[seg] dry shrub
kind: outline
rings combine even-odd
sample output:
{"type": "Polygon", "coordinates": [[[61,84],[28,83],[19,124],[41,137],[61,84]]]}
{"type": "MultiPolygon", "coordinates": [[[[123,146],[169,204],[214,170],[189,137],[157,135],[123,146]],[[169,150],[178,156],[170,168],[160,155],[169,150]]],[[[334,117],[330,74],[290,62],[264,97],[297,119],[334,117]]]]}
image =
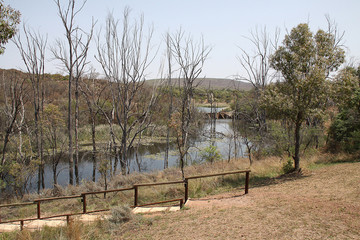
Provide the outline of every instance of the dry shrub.
{"type": "Polygon", "coordinates": [[[166,192],[165,195],[166,198],[169,199],[179,198],[179,196],[183,196],[184,195],[184,191],[185,190],[174,187],[169,187],[166,192]]]}
{"type": "Polygon", "coordinates": [[[85,192],[92,192],[99,191],[103,190],[103,186],[102,188],[97,182],[89,181],[83,181],[82,185],[84,185],[85,192]]]}
{"type": "Polygon", "coordinates": [[[118,206],[111,209],[111,215],[109,219],[110,222],[116,224],[121,224],[130,221],[132,218],[133,220],[133,214],[131,209],[127,206],[118,206]]]}
{"type": "Polygon", "coordinates": [[[84,227],[83,224],[78,221],[70,221],[67,227],[66,231],[68,238],[68,239],[75,240],[80,240],[82,239],[83,231],[84,227]]]}
{"type": "Polygon", "coordinates": [[[30,231],[26,230],[25,230],[18,232],[18,233],[16,237],[16,239],[21,240],[31,240],[33,239],[31,235],[30,231]]]}
{"type": "Polygon", "coordinates": [[[56,197],[60,196],[64,196],[64,188],[59,185],[55,185],[52,190],[51,193],[52,196],[56,197]]]}

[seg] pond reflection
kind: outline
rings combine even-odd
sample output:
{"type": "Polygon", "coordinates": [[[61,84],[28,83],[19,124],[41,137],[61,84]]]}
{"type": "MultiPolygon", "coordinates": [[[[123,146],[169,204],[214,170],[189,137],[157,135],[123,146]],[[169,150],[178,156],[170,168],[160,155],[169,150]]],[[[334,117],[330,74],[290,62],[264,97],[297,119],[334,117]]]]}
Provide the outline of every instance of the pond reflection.
{"type": "MultiPolygon", "coordinates": [[[[215,146],[221,155],[222,159],[226,160],[235,156],[240,157],[244,157],[246,152],[246,147],[241,143],[241,139],[237,139],[237,145],[234,144],[234,132],[232,126],[232,120],[228,119],[220,119],[215,121],[215,124],[209,120],[205,123],[196,138],[190,139],[190,146],[189,153],[187,157],[187,164],[189,165],[202,162],[201,155],[201,151],[210,145],[215,146]]],[[[138,149],[137,160],[134,151],[130,153],[129,160],[129,172],[139,171],[146,171],[161,170],[164,166],[164,162],[166,143],[154,143],[150,145],[140,145],[138,149]]],[[[93,176],[93,164],[91,151],[87,152],[82,152],[80,155],[79,168],[79,176],[80,180],[86,180],[91,181],[93,176]]],[[[58,165],[58,184],[63,186],[67,185],[69,181],[68,164],[67,159],[63,158],[58,165]]],[[[169,167],[178,166],[179,164],[178,151],[175,143],[171,143],[169,153],[169,167]]],[[[44,177],[45,181],[45,187],[50,189],[53,185],[53,173],[51,163],[45,165],[45,173],[44,177]]],[[[115,162],[114,158],[107,157],[103,154],[97,158],[101,159],[108,158],[111,163],[111,169],[112,173],[119,173],[120,170],[119,161],[115,162]]],[[[37,190],[37,178],[35,175],[27,188],[32,192],[37,190]]],[[[97,167],[95,174],[95,179],[98,180],[101,176],[101,175],[97,167]]]]}

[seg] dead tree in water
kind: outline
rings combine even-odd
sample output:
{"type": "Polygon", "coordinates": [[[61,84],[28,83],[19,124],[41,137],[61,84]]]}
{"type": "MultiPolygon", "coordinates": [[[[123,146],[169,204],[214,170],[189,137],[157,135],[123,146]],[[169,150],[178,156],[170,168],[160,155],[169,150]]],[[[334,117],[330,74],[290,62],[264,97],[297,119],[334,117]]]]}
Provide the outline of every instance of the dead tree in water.
{"type": "Polygon", "coordinates": [[[166,36],[166,58],[168,67],[167,82],[167,86],[169,93],[170,100],[169,104],[168,113],[167,132],[166,137],[166,145],[164,161],[164,169],[168,168],[168,161],[170,145],[170,123],[171,117],[173,110],[173,92],[172,73],[172,62],[171,41],[171,37],[169,33],[166,36]]]}
{"type": "Polygon", "coordinates": [[[80,84],[79,88],[86,102],[88,108],[91,125],[92,150],[93,171],[92,175],[92,179],[95,183],[96,167],[96,156],[97,152],[96,143],[96,118],[100,113],[103,108],[105,101],[101,101],[102,94],[103,94],[107,86],[107,84],[102,85],[100,82],[97,82],[96,74],[92,71],[86,79],[82,78],[80,84]]]}
{"type": "Polygon", "coordinates": [[[104,72],[110,88],[112,97],[113,113],[117,124],[121,127],[120,144],[120,162],[122,173],[126,174],[129,166],[128,159],[129,152],[133,145],[134,141],[149,125],[151,121],[151,111],[157,98],[154,89],[148,96],[148,98],[143,105],[136,101],[139,96],[144,94],[146,71],[153,60],[151,45],[153,31],[151,27],[146,38],[144,35],[144,21],[142,16],[139,22],[135,21],[132,24],[129,18],[130,12],[129,8],[125,8],[121,25],[110,13],[106,19],[105,41],[104,45],[100,43],[100,36],[98,36],[98,44],[97,48],[98,52],[96,58],[101,65],[104,72]]]}
{"type": "Polygon", "coordinates": [[[32,89],[33,102],[34,112],[34,124],[35,142],[35,146],[36,158],[39,159],[38,176],[38,193],[40,192],[40,188],[45,188],[44,177],[43,144],[43,132],[41,116],[42,116],[43,104],[44,101],[43,96],[44,87],[43,86],[45,62],[45,55],[47,42],[47,38],[33,32],[23,24],[23,30],[25,41],[21,38],[20,31],[16,36],[14,41],[19,51],[26,68],[31,83],[32,89]]]}
{"type": "Polygon", "coordinates": [[[77,16],[82,10],[87,1],[86,0],[77,7],[75,0],[70,0],[63,6],[59,0],[54,0],[58,11],[58,15],[60,18],[65,29],[66,43],[62,42],[61,40],[57,40],[55,45],[51,49],[55,59],[59,60],[62,64],[68,75],[68,114],[67,119],[69,147],[69,184],[73,185],[73,163],[75,167],[76,184],[79,184],[78,167],[79,148],[78,143],[78,138],[77,134],[78,128],[79,111],[78,107],[79,95],[79,80],[83,73],[86,65],[88,64],[87,59],[87,54],[92,37],[95,24],[93,20],[89,33],[83,32],[85,31],[75,24],[75,20],[77,16]],[[75,163],[73,158],[72,119],[72,84],[75,80],[75,154],[76,152],[75,163]]]}
{"type": "Polygon", "coordinates": [[[6,181],[6,177],[10,174],[10,169],[13,162],[7,155],[8,146],[12,137],[16,131],[15,131],[17,123],[18,118],[24,115],[24,97],[26,91],[24,85],[25,79],[19,79],[19,77],[15,75],[10,78],[11,79],[6,79],[3,72],[2,79],[2,91],[4,102],[4,106],[1,110],[3,122],[5,132],[3,136],[2,158],[0,164],[0,179],[1,187],[3,187],[2,183],[6,181]]]}
{"type": "Polygon", "coordinates": [[[177,113],[174,116],[172,125],[176,131],[177,144],[180,156],[180,164],[183,180],[184,178],[184,168],[185,158],[188,152],[189,146],[188,140],[190,129],[190,124],[192,120],[192,104],[195,81],[200,75],[205,62],[211,50],[210,47],[204,45],[204,42],[202,38],[199,42],[195,42],[191,37],[185,37],[184,32],[180,29],[177,33],[171,36],[171,48],[172,54],[178,66],[179,72],[179,77],[182,81],[181,94],[181,106],[177,113]]]}

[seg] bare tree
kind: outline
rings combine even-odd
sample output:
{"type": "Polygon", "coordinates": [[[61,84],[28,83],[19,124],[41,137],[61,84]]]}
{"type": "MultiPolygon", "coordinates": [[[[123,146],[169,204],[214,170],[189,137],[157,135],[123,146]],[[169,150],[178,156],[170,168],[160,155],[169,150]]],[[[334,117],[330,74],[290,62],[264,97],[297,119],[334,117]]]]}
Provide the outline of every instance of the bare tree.
{"type": "Polygon", "coordinates": [[[253,31],[250,32],[251,37],[246,37],[252,44],[253,48],[253,52],[248,52],[240,47],[242,54],[237,57],[240,64],[245,74],[237,76],[237,79],[251,83],[254,89],[254,98],[255,100],[252,105],[252,113],[251,120],[255,122],[258,126],[259,131],[262,131],[266,129],[266,114],[264,110],[260,109],[259,104],[259,100],[261,93],[265,88],[266,84],[267,85],[277,77],[276,72],[271,70],[270,63],[270,56],[273,54],[277,47],[280,32],[277,28],[273,37],[267,31],[266,27],[265,27],[259,31],[257,28],[253,31]]]}
{"type": "Polygon", "coordinates": [[[260,32],[256,27],[255,31],[250,32],[251,37],[246,37],[252,44],[254,48],[252,53],[250,53],[245,50],[240,48],[242,54],[237,57],[240,64],[242,68],[246,74],[241,75],[237,76],[237,80],[242,80],[251,83],[256,91],[260,91],[261,90],[274,79],[275,75],[271,71],[270,64],[269,60],[271,55],[273,54],[277,47],[280,32],[277,28],[275,32],[273,39],[267,31],[265,26],[260,32]]]}
{"type": "Polygon", "coordinates": [[[180,164],[183,180],[184,178],[184,168],[185,158],[188,152],[189,146],[188,140],[190,129],[190,124],[192,120],[192,107],[193,93],[195,85],[195,81],[201,73],[205,62],[212,48],[204,45],[203,37],[199,42],[195,42],[191,36],[186,37],[184,32],[181,28],[177,33],[171,36],[171,48],[172,54],[178,66],[179,72],[179,77],[182,81],[181,100],[181,106],[175,116],[173,113],[173,126],[177,129],[176,131],[177,143],[180,156],[180,164]]]}
{"type": "Polygon", "coordinates": [[[25,80],[20,80],[16,75],[11,77],[11,79],[5,79],[5,75],[3,71],[2,80],[2,85],[3,89],[2,92],[4,95],[4,106],[2,110],[3,117],[5,118],[5,131],[3,143],[0,173],[0,178],[3,182],[8,173],[7,165],[8,167],[10,163],[6,156],[7,151],[7,147],[10,141],[11,136],[14,134],[16,127],[16,122],[19,116],[25,113],[20,113],[23,109],[24,103],[24,94],[25,90],[24,85],[25,80]]]}
{"type": "Polygon", "coordinates": [[[166,140],[166,144],[164,162],[164,169],[168,168],[168,161],[170,145],[170,123],[171,117],[173,110],[173,94],[172,73],[172,64],[171,37],[169,33],[167,33],[166,36],[166,50],[167,70],[167,77],[166,75],[167,82],[167,86],[169,93],[170,100],[169,104],[168,113],[168,120],[167,127],[166,140]]]}
{"type": "Polygon", "coordinates": [[[96,74],[92,71],[86,79],[81,79],[80,86],[80,90],[83,95],[88,107],[89,115],[91,123],[92,148],[93,171],[92,176],[92,180],[95,181],[96,167],[96,156],[97,152],[96,143],[96,120],[97,116],[101,113],[101,109],[103,109],[104,101],[101,101],[101,97],[108,84],[103,84],[103,86],[99,83],[98,83],[96,78],[96,74]]]}
{"type": "Polygon", "coordinates": [[[69,145],[69,183],[73,185],[73,163],[75,166],[76,183],[79,184],[78,167],[79,150],[78,141],[78,133],[77,135],[78,127],[79,111],[78,107],[79,95],[79,78],[83,75],[86,65],[88,64],[87,57],[89,46],[93,35],[93,31],[95,24],[93,20],[89,33],[86,33],[83,29],[76,25],[75,20],[77,16],[82,10],[87,1],[88,0],[84,0],[78,7],[75,0],[68,0],[64,7],[59,0],[54,0],[57,7],[59,16],[65,29],[66,43],[60,40],[57,40],[55,45],[51,49],[55,59],[59,60],[68,74],[68,112],[67,121],[69,145]],[[76,155],[74,163],[73,154],[72,123],[72,84],[75,80],[75,150],[76,155]]]}
{"type": "Polygon", "coordinates": [[[63,134],[65,126],[65,121],[63,115],[58,106],[51,104],[47,104],[44,109],[43,114],[43,121],[47,147],[46,148],[47,153],[51,161],[53,174],[53,186],[57,185],[57,179],[58,173],[57,168],[60,160],[64,155],[65,150],[66,146],[66,136],[63,134]]]}
{"type": "Polygon", "coordinates": [[[97,60],[101,65],[108,81],[112,96],[113,112],[117,124],[121,127],[120,146],[120,163],[123,175],[129,166],[128,161],[128,157],[129,151],[132,147],[135,139],[148,127],[151,121],[151,111],[157,97],[154,90],[150,93],[146,104],[141,105],[135,100],[144,90],[146,71],[153,60],[151,53],[151,42],[153,31],[151,27],[146,38],[144,35],[144,21],[142,15],[139,22],[135,21],[131,23],[129,18],[130,12],[130,8],[125,8],[123,15],[122,24],[120,24],[119,20],[115,20],[112,14],[109,14],[106,21],[105,40],[104,44],[100,44],[100,34],[98,37],[98,49],[97,60]]]}
{"type": "Polygon", "coordinates": [[[21,37],[20,31],[16,36],[14,41],[19,51],[26,68],[29,78],[31,82],[33,99],[34,115],[35,151],[39,160],[38,179],[38,191],[39,193],[42,186],[43,190],[45,186],[44,181],[44,172],[43,149],[43,136],[41,116],[42,104],[43,100],[42,98],[44,74],[45,60],[45,56],[47,41],[47,37],[42,36],[38,33],[32,32],[24,23],[23,30],[25,41],[21,37]]]}

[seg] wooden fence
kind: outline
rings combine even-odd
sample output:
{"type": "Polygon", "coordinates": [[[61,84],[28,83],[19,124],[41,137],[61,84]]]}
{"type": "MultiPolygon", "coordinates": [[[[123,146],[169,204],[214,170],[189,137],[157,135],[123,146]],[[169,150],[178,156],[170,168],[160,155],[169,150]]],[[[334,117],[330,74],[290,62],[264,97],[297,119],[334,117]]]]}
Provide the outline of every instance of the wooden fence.
{"type": "Polygon", "coordinates": [[[68,196],[48,198],[36,199],[32,202],[19,203],[13,204],[8,204],[0,205],[0,209],[3,208],[21,207],[31,205],[36,205],[37,218],[28,218],[2,221],[0,214],[0,224],[20,222],[20,229],[22,230],[24,226],[24,221],[30,221],[42,219],[47,219],[61,217],[66,217],[68,223],[71,216],[99,212],[108,211],[111,209],[98,209],[90,211],[87,210],[87,195],[104,194],[105,197],[107,193],[116,192],[130,191],[134,191],[134,204],[131,208],[139,207],[162,204],[167,203],[174,202],[178,202],[181,209],[188,199],[189,193],[189,184],[190,180],[211,177],[228,175],[244,173],[246,174],[245,181],[245,194],[248,194],[249,184],[249,180],[250,170],[242,170],[240,171],[236,171],[213,174],[195,176],[187,177],[183,180],[166,182],[137,184],[133,185],[133,187],[117,189],[82,193],[79,195],[68,196]],[[148,203],[140,205],[138,203],[138,198],[139,188],[144,187],[163,185],[170,185],[173,184],[184,184],[184,198],[174,199],[158,202],[148,203]],[[41,203],[45,202],[54,201],[64,200],[69,199],[73,199],[77,198],[81,199],[82,205],[82,212],[69,213],[65,214],[46,216],[44,217],[41,212],[41,203]]]}

